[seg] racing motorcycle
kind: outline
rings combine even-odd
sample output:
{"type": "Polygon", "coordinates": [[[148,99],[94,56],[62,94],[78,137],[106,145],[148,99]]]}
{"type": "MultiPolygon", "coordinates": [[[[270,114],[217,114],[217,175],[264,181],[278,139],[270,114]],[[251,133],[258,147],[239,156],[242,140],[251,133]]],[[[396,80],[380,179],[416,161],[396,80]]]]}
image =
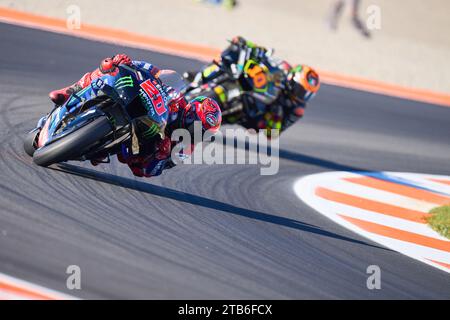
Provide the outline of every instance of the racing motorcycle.
{"type": "MultiPolygon", "coordinates": [[[[254,119],[259,115],[264,114],[268,106],[278,99],[287,98],[291,94],[285,80],[286,76],[282,70],[267,63],[259,62],[253,59],[247,59],[249,53],[243,50],[238,53],[229,46],[221,55],[220,61],[214,60],[212,64],[198,72],[194,71],[187,72],[183,74],[187,84],[185,91],[186,98],[189,100],[199,96],[206,96],[212,98],[218,102],[222,112],[222,123],[227,124],[238,124],[248,128],[255,127],[254,119]],[[236,76],[237,69],[243,70],[236,76]]],[[[271,55],[270,51],[267,55],[271,55]]]]}
{"type": "MultiPolygon", "coordinates": [[[[55,106],[52,111],[40,119],[36,127],[27,134],[24,140],[24,149],[37,165],[46,166],[56,163],[71,160],[77,160],[81,161],[108,158],[104,162],[109,162],[110,156],[120,152],[123,145],[130,146],[134,154],[139,153],[140,144],[136,134],[137,124],[137,119],[146,116],[146,125],[150,128],[147,133],[148,141],[156,140],[158,135],[162,136],[168,119],[168,111],[157,90],[161,84],[149,76],[148,70],[140,69],[120,64],[116,73],[103,76],[93,81],[90,86],[70,96],[66,103],[60,106],[55,106]]],[[[160,78],[162,82],[167,83],[178,90],[184,90],[183,78],[174,71],[164,70],[160,78]]]]}

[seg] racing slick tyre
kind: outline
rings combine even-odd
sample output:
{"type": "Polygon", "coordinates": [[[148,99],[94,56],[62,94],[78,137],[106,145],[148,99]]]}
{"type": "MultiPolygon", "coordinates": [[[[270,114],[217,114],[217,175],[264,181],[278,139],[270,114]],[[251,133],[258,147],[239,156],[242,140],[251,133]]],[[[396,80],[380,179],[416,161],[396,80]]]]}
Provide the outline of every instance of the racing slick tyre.
{"type": "Polygon", "coordinates": [[[25,152],[31,157],[33,157],[33,155],[36,149],[36,141],[40,132],[40,129],[36,128],[35,129],[29,132],[25,137],[23,143],[23,147],[25,152]]]}
{"type": "Polygon", "coordinates": [[[52,164],[81,157],[94,144],[106,136],[112,131],[112,127],[109,121],[104,115],[90,122],[84,126],[54,142],[48,145],[38,149],[34,152],[33,159],[34,163],[40,166],[48,166],[52,164]]]}

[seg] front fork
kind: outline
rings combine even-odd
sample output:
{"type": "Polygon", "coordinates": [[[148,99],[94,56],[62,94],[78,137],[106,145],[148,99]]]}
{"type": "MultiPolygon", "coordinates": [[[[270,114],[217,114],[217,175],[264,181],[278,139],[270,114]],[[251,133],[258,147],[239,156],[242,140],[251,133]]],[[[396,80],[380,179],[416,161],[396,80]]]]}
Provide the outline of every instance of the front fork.
{"type": "Polygon", "coordinates": [[[44,116],[39,119],[36,126],[37,129],[42,129],[42,128],[44,125],[47,119],[48,115],[48,114],[44,116]]]}

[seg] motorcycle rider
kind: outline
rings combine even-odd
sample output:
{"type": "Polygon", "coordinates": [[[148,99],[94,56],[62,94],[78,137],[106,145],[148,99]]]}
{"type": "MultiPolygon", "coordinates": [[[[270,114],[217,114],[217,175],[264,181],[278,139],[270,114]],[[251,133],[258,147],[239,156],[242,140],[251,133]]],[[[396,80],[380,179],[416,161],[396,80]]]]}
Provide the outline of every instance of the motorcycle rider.
{"type": "MultiPolygon", "coordinates": [[[[67,87],[50,92],[49,97],[56,105],[61,105],[73,94],[87,87],[96,79],[104,75],[116,73],[119,65],[133,66],[138,69],[147,69],[155,81],[160,85],[154,88],[160,92],[155,93],[168,98],[163,101],[169,111],[168,122],[164,130],[160,135],[148,137],[149,128],[146,124],[146,116],[138,122],[137,129],[141,146],[138,154],[133,154],[129,146],[123,145],[122,152],[116,155],[119,161],[127,164],[135,176],[148,177],[160,175],[164,169],[173,167],[174,163],[171,158],[171,150],[175,144],[170,138],[173,131],[179,128],[185,128],[191,132],[195,121],[201,121],[203,132],[207,131],[214,133],[219,130],[221,122],[221,109],[213,99],[201,97],[194,99],[188,103],[183,95],[161,81],[160,76],[167,70],[160,70],[155,66],[145,61],[134,61],[124,54],[117,54],[101,61],[99,68],[87,73],[77,82],[67,87]]],[[[192,142],[187,147],[186,153],[190,153],[193,147],[192,142]]],[[[102,159],[90,160],[93,165],[100,163],[102,159]]]]}
{"type": "MultiPolygon", "coordinates": [[[[276,58],[272,56],[274,50],[269,50],[239,36],[233,38],[228,48],[222,52],[220,60],[227,59],[231,64],[231,69],[232,77],[237,80],[241,77],[245,63],[250,59],[271,67],[272,70],[276,70],[271,76],[278,79],[279,85],[284,87],[287,94],[280,94],[280,89],[276,95],[269,104],[257,99],[243,102],[249,104],[265,104],[259,108],[265,111],[249,118],[245,125],[247,128],[262,129],[279,129],[281,132],[303,117],[307,102],[311,100],[320,88],[320,80],[317,72],[307,65],[299,65],[292,67],[287,61],[276,58]]],[[[193,85],[194,87],[208,82],[208,77],[205,78],[203,72],[199,72],[193,79],[193,85]]],[[[270,135],[270,130],[266,132],[270,135]]]]}

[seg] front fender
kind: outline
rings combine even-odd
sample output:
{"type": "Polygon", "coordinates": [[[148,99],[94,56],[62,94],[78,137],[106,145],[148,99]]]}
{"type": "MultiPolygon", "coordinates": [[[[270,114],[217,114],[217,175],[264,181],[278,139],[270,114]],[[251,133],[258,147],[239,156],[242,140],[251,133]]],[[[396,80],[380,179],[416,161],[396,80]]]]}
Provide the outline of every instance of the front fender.
{"type": "Polygon", "coordinates": [[[70,133],[77,130],[82,127],[91,122],[95,119],[105,115],[105,113],[97,109],[90,109],[82,113],[68,123],[67,124],[62,131],[57,133],[57,131],[60,126],[62,121],[64,121],[64,117],[60,119],[58,119],[58,123],[52,123],[52,120],[54,120],[53,115],[48,117],[41,131],[38,141],[38,148],[43,146],[48,145],[60,139],[70,133]]]}

